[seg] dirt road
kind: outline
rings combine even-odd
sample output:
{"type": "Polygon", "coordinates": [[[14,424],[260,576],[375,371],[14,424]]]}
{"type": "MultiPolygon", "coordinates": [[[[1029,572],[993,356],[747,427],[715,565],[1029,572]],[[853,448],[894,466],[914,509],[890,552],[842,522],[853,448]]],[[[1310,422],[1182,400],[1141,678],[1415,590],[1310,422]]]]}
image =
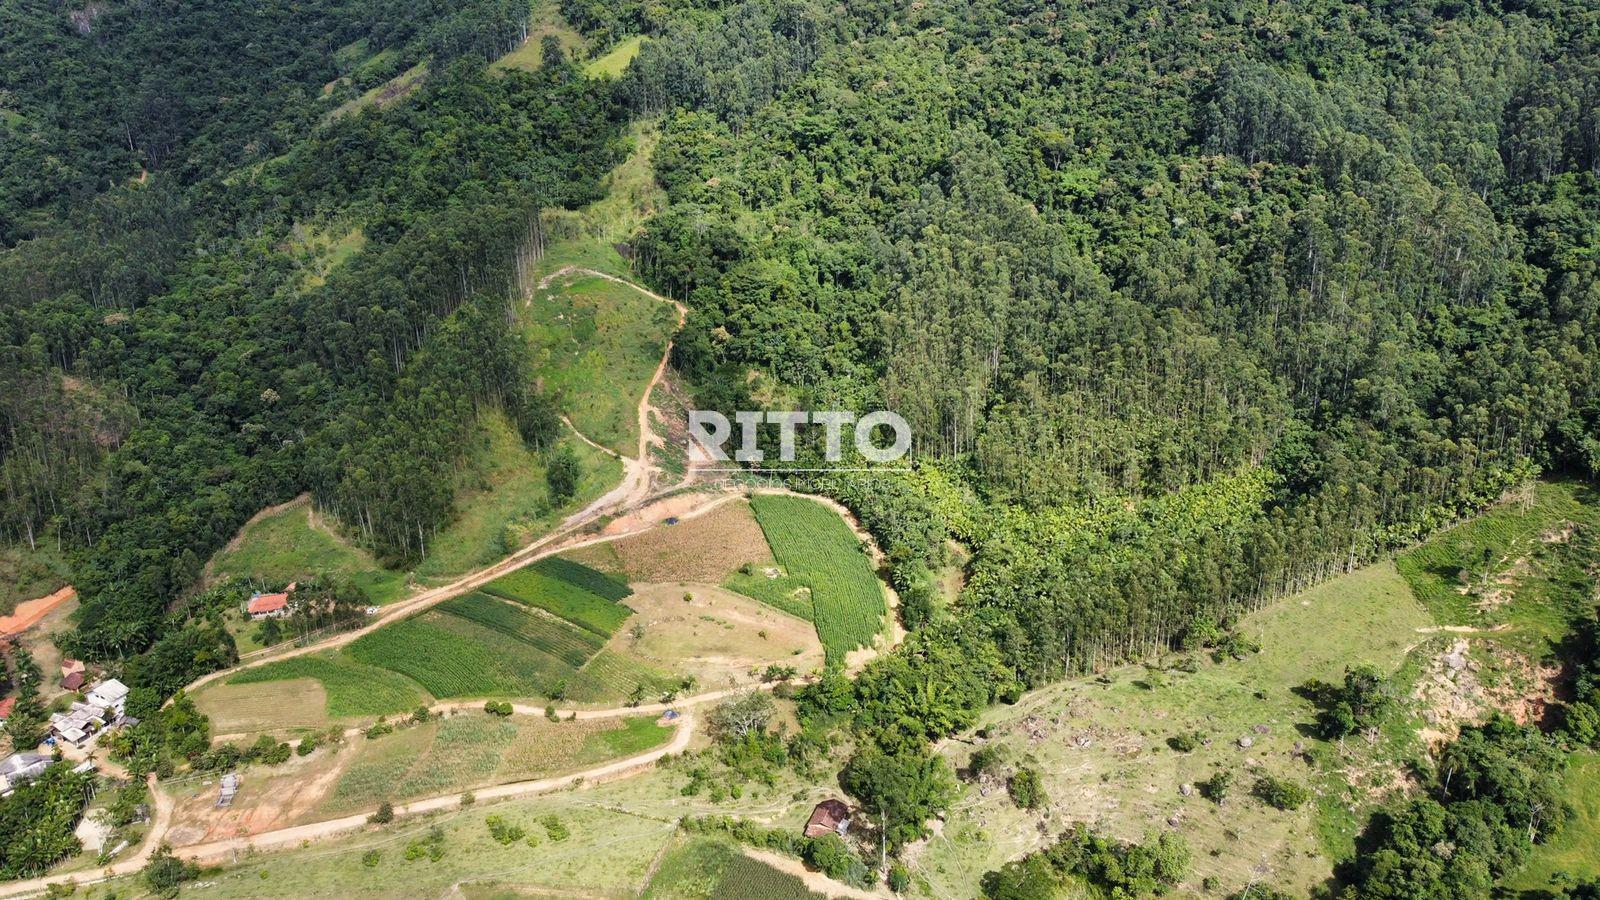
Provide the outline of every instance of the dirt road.
{"type": "MultiPolygon", "coordinates": [[[[576,773],[486,787],[472,792],[477,801],[485,801],[533,795],[573,787],[582,782],[599,782],[631,774],[650,766],[666,755],[684,751],[692,738],[696,723],[693,714],[685,713],[677,720],[677,731],[672,741],[654,750],[576,773]]],[[[235,851],[278,848],[365,828],[372,809],[355,815],[271,831],[255,835],[196,844],[175,849],[176,855],[202,862],[226,862],[235,851]]],[[[457,808],[461,803],[462,792],[452,793],[396,805],[394,811],[397,818],[457,808]]]]}

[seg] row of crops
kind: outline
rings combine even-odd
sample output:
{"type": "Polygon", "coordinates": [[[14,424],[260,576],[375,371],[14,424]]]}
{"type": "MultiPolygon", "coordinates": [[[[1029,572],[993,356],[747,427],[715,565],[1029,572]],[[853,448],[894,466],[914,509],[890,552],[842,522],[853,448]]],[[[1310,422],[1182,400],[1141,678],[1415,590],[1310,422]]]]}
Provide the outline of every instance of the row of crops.
{"type": "Polygon", "coordinates": [[[610,637],[633,612],[620,602],[633,592],[625,581],[570,560],[550,557],[501,577],[484,586],[483,592],[540,608],[603,637],[610,637]]]}
{"type": "Polygon", "coordinates": [[[826,506],[803,497],[760,493],[751,498],[751,507],[776,558],[790,578],[811,588],[811,616],[830,662],[840,660],[851,650],[870,645],[881,630],[887,609],[884,593],[861,542],[842,519],[826,506]]]}

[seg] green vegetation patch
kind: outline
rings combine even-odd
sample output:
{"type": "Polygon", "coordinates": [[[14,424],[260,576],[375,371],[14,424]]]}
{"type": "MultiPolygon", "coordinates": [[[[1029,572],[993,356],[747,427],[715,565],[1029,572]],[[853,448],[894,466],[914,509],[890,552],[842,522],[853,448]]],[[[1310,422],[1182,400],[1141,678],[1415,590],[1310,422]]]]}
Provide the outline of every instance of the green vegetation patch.
{"type": "Polygon", "coordinates": [[[724,581],[722,586],[795,616],[810,621],[814,621],[814,609],[809,586],[802,580],[786,574],[771,578],[759,569],[751,573],[737,572],[724,581]]]}
{"type": "Polygon", "coordinates": [[[882,628],[886,607],[883,590],[859,539],[835,511],[812,500],[788,495],[760,494],[754,496],[750,504],[777,560],[795,580],[811,588],[812,618],[829,660],[840,659],[849,651],[871,644],[882,628]]]}
{"type": "Polygon", "coordinates": [[[484,586],[484,592],[537,607],[606,637],[612,635],[633,612],[625,606],[620,606],[616,579],[577,563],[550,558],[507,574],[484,586]],[[590,587],[606,591],[606,595],[594,592],[590,587]]]}
{"type": "Polygon", "coordinates": [[[1582,614],[1590,600],[1581,552],[1574,552],[1574,541],[1591,541],[1594,528],[1600,525],[1600,494],[1579,482],[1534,482],[1522,496],[1511,498],[1470,521],[1442,533],[1396,558],[1396,564],[1419,600],[1425,604],[1441,624],[1500,630],[1493,640],[1539,657],[1565,637],[1575,616],[1582,614]]]}
{"type": "Polygon", "coordinates": [[[294,657],[241,671],[226,680],[231,686],[309,678],[319,681],[327,694],[327,714],[333,718],[368,717],[401,713],[427,702],[429,698],[417,681],[383,667],[365,664],[364,660],[350,658],[341,653],[330,653],[294,657]]]}
{"type": "Polygon", "coordinates": [[[586,64],[583,71],[590,77],[602,77],[619,78],[642,48],[646,38],[636,34],[616,44],[610,51],[586,64]]]}
{"type": "Polygon", "coordinates": [[[243,528],[236,539],[212,558],[210,569],[213,576],[277,585],[314,576],[348,581],[363,589],[374,604],[387,604],[407,594],[404,573],[383,569],[370,555],[341,538],[336,522],[318,513],[307,500],[299,500],[257,517],[243,528]]]}
{"type": "Polygon", "coordinates": [[[594,703],[614,701],[630,697],[639,690],[652,699],[678,682],[667,673],[657,670],[639,661],[605,648],[594,656],[569,683],[567,694],[573,701],[594,703]]]}
{"type": "Polygon", "coordinates": [[[567,622],[532,612],[520,604],[487,594],[475,592],[448,600],[437,608],[443,612],[512,637],[561,660],[575,668],[581,666],[603,646],[603,640],[592,632],[574,626],[567,622]]]}
{"type": "Polygon", "coordinates": [[[574,671],[571,666],[509,635],[443,612],[432,611],[386,626],[353,642],[349,653],[360,662],[398,672],[424,686],[437,697],[524,696],[549,693],[557,681],[574,671]]]}
{"type": "Polygon", "coordinates": [[[696,836],[678,839],[663,859],[643,894],[647,900],[677,900],[681,898],[713,898],[717,900],[740,900],[753,897],[775,900],[811,900],[822,896],[809,890],[800,879],[749,857],[733,842],[718,838],[696,836]]]}
{"type": "Polygon", "coordinates": [[[600,445],[630,457],[638,453],[639,437],[638,405],[653,378],[669,338],[676,329],[677,313],[672,307],[628,285],[592,275],[570,274],[553,279],[547,287],[536,289],[529,304],[520,307],[525,323],[525,332],[534,356],[536,376],[555,394],[577,430],[600,445]]]}
{"type": "Polygon", "coordinates": [[[69,566],[64,556],[41,544],[33,550],[24,545],[0,546],[0,615],[9,615],[18,603],[48,595],[69,582],[69,566]]]}

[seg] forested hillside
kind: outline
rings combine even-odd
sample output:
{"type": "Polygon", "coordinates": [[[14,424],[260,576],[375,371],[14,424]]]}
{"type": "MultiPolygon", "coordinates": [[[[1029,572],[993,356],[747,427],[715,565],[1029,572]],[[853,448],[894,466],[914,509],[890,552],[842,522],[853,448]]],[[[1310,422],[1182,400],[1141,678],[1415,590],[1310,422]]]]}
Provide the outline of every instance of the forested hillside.
{"type": "Polygon", "coordinates": [[[9,248],[0,253],[0,422],[0,536],[9,542],[63,546],[71,553],[83,603],[70,652],[107,660],[137,653],[170,636],[177,651],[138,671],[167,691],[233,652],[224,635],[200,632],[227,645],[193,653],[195,636],[176,631],[190,613],[172,604],[194,583],[205,560],[255,511],[309,489],[384,559],[418,559],[434,531],[454,516],[452,479],[482,409],[502,409],[534,448],[549,442],[559,422],[527,375],[526,350],[505,323],[516,277],[538,245],[540,209],[587,202],[617,157],[621,114],[606,85],[585,80],[563,62],[536,72],[489,73],[485,64],[516,43],[527,24],[526,8],[508,4],[319,4],[309,16],[295,6],[217,3],[176,6],[96,4],[80,12],[55,4],[7,3],[5,109],[4,137],[56,162],[50,181],[24,152],[3,154],[0,182],[39,190],[8,194],[0,214],[9,248]],[[428,66],[427,82],[403,104],[332,115],[343,102],[419,62],[428,66]],[[357,250],[336,264],[321,260],[307,233],[336,236],[357,250]]]}

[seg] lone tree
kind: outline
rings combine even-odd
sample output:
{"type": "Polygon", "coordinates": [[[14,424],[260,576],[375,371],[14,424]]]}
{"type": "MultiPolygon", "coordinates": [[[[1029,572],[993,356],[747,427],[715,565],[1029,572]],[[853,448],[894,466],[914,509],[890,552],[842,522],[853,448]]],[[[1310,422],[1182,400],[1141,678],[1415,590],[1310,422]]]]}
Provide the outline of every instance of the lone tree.
{"type": "Polygon", "coordinates": [[[752,690],[729,699],[718,705],[708,717],[708,723],[713,733],[719,738],[734,742],[743,741],[748,735],[764,733],[775,711],[775,705],[768,693],[752,690]]]}
{"type": "Polygon", "coordinates": [[[563,503],[575,496],[581,472],[579,462],[575,454],[569,446],[562,445],[551,453],[546,475],[552,501],[557,504],[563,503]]]}

